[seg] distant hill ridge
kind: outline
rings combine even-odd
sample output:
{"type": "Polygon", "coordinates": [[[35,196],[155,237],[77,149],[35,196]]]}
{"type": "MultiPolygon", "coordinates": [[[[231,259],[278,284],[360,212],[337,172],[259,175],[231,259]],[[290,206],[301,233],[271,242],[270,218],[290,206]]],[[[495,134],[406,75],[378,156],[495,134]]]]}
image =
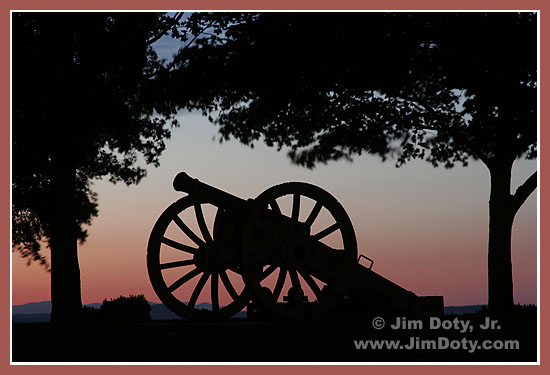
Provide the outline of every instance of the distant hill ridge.
{"type": "MultiPolygon", "coordinates": [[[[19,322],[23,323],[32,322],[47,322],[50,320],[51,306],[51,301],[44,301],[42,302],[30,303],[12,306],[12,318],[13,322],[19,322]]],[[[151,318],[154,320],[170,320],[183,319],[162,304],[152,302],[148,302],[151,306],[151,318]]],[[[202,303],[195,306],[199,309],[205,309],[210,310],[212,306],[208,303],[202,303]]],[[[96,308],[100,308],[101,303],[93,303],[89,304],[85,304],[85,306],[96,308]]],[[[246,312],[242,312],[235,315],[235,317],[241,318],[246,316],[246,312]]]]}
{"type": "MultiPolygon", "coordinates": [[[[12,315],[27,314],[40,314],[47,313],[47,314],[51,313],[51,301],[41,301],[43,302],[29,303],[21,305],[16,305],[12,306],[12,315]]],[[[103,303],[92,303],[86,304],[84,306],[96,308],[100,308],[103,303]]],[[[152,308],[157,305],[162,305],[154,302],[149,302],[152,308]]]]}
{"type": "MultiPolygon", "coordinates": [[[[23,323],[32,322],[47,322],[50,320],[51,306],[51,301],[41,301],[43,302],[30,303],[12,306],[12,318],[13,322],[19,322],[23,323]]],[[[150,302],[151,308],[151,318],[154,320],[171,320],[182,319],[162,304],[150,302]]],[[[487,305],[470,305],[468,306],[446,306],[444,312],[449,315],[458,315],[475,313],[487,305]]],[[[202,303],[196,306],[200,309],[205,309],[210,310],[212,306],[208,303],[202,303]]],[[[103,304],[99,303],[91,303],[84,305],[89,307],[98,308],[103,304]]],[[[235,317],[246,317],[246,312],[240,312],[235,317]]]]}

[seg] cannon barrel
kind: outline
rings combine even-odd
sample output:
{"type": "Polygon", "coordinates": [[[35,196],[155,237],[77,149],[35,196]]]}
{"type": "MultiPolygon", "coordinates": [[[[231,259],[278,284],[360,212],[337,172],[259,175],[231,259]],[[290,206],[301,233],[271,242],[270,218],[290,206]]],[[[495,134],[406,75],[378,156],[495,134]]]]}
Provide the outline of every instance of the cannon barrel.
{"type": "Polygon", "coordinates": [[[186,192],[191,196],[205,202],[224,209],[240,209],[246,206],[246,200],[204,183],[195,178],[190,177],[187,173],[181,172],[176,175],[173,182],[173,186],[176,191],[186,192]]]}

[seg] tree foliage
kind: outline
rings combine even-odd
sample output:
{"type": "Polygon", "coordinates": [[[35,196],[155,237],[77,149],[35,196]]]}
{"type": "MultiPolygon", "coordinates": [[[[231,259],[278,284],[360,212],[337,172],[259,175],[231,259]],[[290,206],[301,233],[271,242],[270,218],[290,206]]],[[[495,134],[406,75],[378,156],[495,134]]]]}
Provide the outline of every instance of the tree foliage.
{"type": "Polygon", "coordinates": [[[154,38],[170,25],[172,18],[166,15],[149,13],[13,13],[13,141],[12,145],[13,165],[13,244],[22,256],[45,263],[45,259],[39,251],[41,241],[49,241],[59,202],[54,199],[55,187],[52,181],[62,159],[75,171],[74,194],[71,201],[74,221],[73,233],[82,243],[87,237],[86,227],[97,214],[97,197],[92,189],[91,180],[106,177],[112,182],[137,183],[147,174],[139,160],[158,166],[159,156],[165,146],[164,141],[169,135],[169,125],[175,125],[175,108],[159,103],[154,76],[164,69],[151,45],[154,38]]]}
{"type": "Polygon", "coordinates": [[[179,58],[179,68],[171,78],[192,89],[176,97],[180,104],[202,111],[218,124],[223,138],[234,137],[248,145],[260,139],[269,145],[290,147],[292,160],[306,166],[368,152],[382,157],[397,156],[398,166],[414,158],[423,158],[435,165],[451,167],[457,163],[467,165],[469,158],[480,159],[487,163],[499,156],[534,158],[536,154],[536,15],[520,13],[314,13],[263,13],[248,16],[248,21],[231,26],[221,37],[200,40],[186,59],[179,58]]]}

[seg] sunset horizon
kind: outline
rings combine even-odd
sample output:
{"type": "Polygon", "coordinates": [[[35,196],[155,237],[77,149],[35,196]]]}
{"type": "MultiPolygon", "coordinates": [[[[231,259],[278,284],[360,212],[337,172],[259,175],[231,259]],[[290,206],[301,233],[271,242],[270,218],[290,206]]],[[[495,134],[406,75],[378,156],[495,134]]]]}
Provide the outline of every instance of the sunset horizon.
{"type": "MultiPolygon", "coordinates": [[[[203,182],[245,199],[255,197],[270,186],[289,181],[306,181],[326,189],[340,201],[350,217],[355,230],[359,253],[374,260],[374,271],[418,295],[443,295],[446,306],[478,305],[487,304],[487,203],[489,191],[489,180],[486,168],[475,160],[466,168],[458,166],[452,169],[434,168],[425,162],[416,161],[395,169],[395,160],[381,161],[376,157],[367,155],[356,157],[353,163],[341,161],[319,166],[312,170],[292,165],[286,155],[286,149],[279,152],[257,141],[253,150],[233,140],[219,143],[216,128],[197,113],[181,113],[181,128],[174,128],[159,168],[148,167],[148,176],[137,186],[114,185],[106,181],[95,182],[93,188],[99,195],[99,216],[93,220],[86,243],[79,247],[83,304],[94,303],[124,295],[143,294],[151,302],[160,302],[151,287],[147,274],[145,258],[148,238],[154,223],[165,208],[184,195],[173,190],[172,181],[176,174],[183,171],[203,182]]],[[[532,194],[515,219],[512,246],[515,304],[537,304],[537,194],[532,194]]],[[[49,274],[38,264],[26,265],[27,261],[12,253],[12,305],[50,300],[49,274]]],[[[537,161],[516,161],[513,178],[514,190],[537,166],[537,161]]],[[[43,246],[42,254],[49,257],[49,250],[43,246]]]]}

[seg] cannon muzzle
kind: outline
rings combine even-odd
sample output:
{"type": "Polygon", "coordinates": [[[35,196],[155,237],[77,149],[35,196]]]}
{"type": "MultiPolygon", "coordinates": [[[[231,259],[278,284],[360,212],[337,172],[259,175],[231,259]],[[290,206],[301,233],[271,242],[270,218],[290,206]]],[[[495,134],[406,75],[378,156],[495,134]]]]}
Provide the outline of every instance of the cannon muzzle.
{"type": "Polygon", "coordinates": [[[246,200],[204,183],[195,178],[190,177],[187,173],[181,172],[176,175],[173,182],[173,186],[176,191],[186,192],[191,196],[206,203],[210,203],[218,207],[226,209],[238,209],[244,207],[246,200]]]}
{"type": "Polygon", "coordinates": [[[184,172],[180,172],[175,177],[173,182],[173,186],[176,191],[186,192],[190,194],[191,194],[194,189],[194,187],[199,180],[191,177],[186,173],[184,172]]]}

